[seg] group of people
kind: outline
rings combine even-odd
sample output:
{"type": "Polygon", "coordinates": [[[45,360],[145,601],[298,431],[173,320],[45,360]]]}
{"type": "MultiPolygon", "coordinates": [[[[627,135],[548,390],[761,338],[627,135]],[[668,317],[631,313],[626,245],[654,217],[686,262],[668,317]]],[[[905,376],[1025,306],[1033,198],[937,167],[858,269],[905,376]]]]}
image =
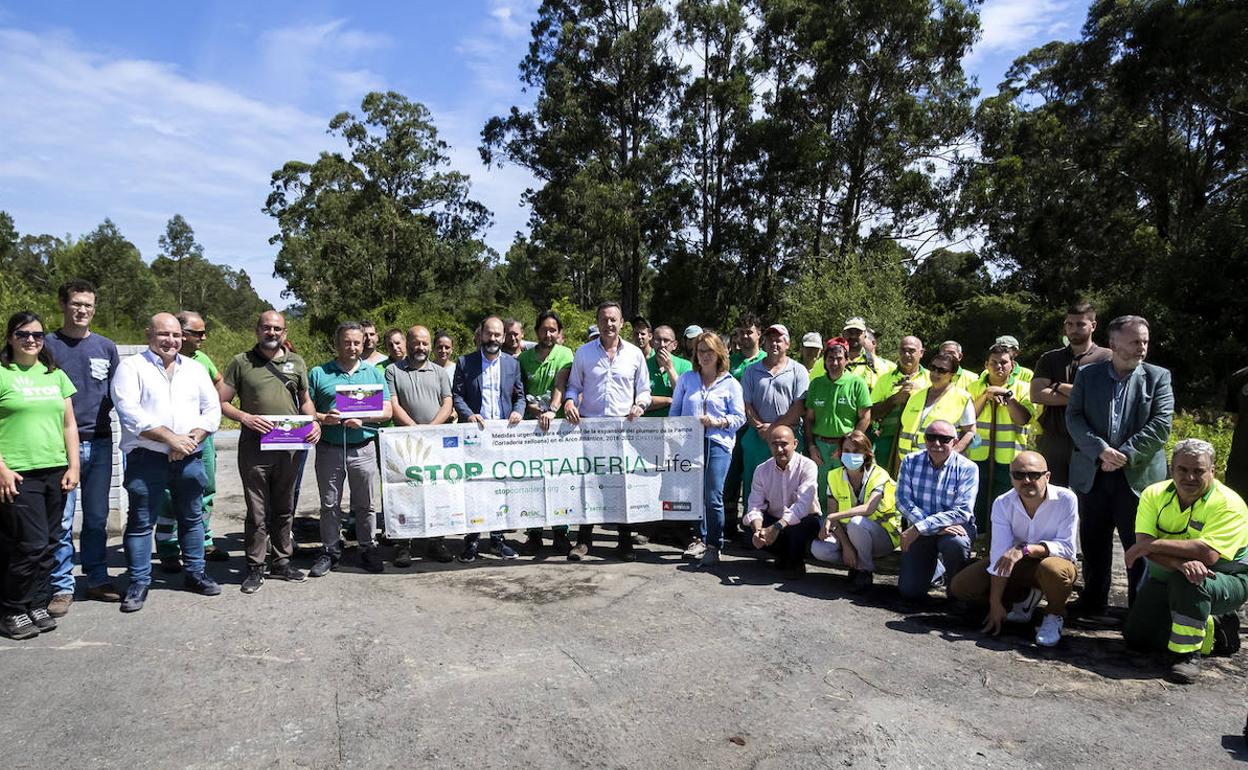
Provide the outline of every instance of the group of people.
{"type": "MultiPolygon", "coordinates": [[[[1108,350],[1094,343],[1095,309],[1076,304],[1065,314],[1066,345],[1041,356],[1034,372],[1020,365],[1017,339],[1003,335],[986,351],[982,373],[964,368],[963,346],[947,340],[923,366],[924,344],[914,335],[901,338],[896,364],[879,355],[865,318],[849,318],[836,336],[802,335],[803,357],[791,359],[789,329],[747,315],[730,334],[630,320],[631,343],[619,304],[602,302],[589,341],[574,351],[564,345],[562,320],[553,310],[539,314],[530,343],[520,321],[489,316],[476,329],[476,349],[453,360],[453,339],[420,325],[380,333],[368,322],[342,322],[333,333],[334,358],[311,368],[288,342],[284,316],[269,310],[256,319],[256,344],[218,368],[200,349],[208,332],[195,312],[152,316],[146,350],[122,359],[113,343],[90,330],[97,294],[86,281],[70,281],[58,292],[64,323],[51,333],[33,312],[10,317],[0,364],[0,634],[20,640],[54,628],[74,602],[72,526],[77,496],[83,512],[79,549],[87,599],[118,602],[123,613],[143,609],[151,581],[153,550],[165,572],[183,572],[186,589],[209,596],[221,593],[204,562],[230,558],[210,532],[216,461],[212,439],[223,415],[239,422],[238,464],[246,503],[244,593],[256,593],[268,578],[296,582],[328,576],[343,560],[345,539],[354,537],[363,569],[385,571],[379,544],[377,430],[385,426],[534,421],[539,430],[594,417],[690,416],[703,425],[704,518],[686,538],[685,557],[712,568],[731,539],[772,554],[786,578],[799,579],[810,559],[848,569],[850,592],[870,590],[878,560],[900,550],[899,594],[906,602],[923,602],[938,581],[954,599],[988,605],[984,631],[999,632],[1004,622],[1027,622],[1044,605],[1035,643],[1057,645],[1068,611],[1102,615],[1108,605],[1115,530],[1129,570],[1128,644],[1173,654],[1172,678],[1193,681],[1203,656],[1238,648],[1238,608],[1248,597],[1248,509],[1235,491],[1214,478],[1214,447],[1195,438],[1176,442],[1168,474],[1166,452],[1174,403],[1169,371],[1148,363],[1149,325],[1136,315],[1110,322],[1108,350]],[[320,549],[308,574],[294,566],[293,519],[308,450],[265,448],[262,439],[283,416],[308,419],[320,505],[320,549]],[[123,538],[129,581],[124,591],[111,584],[105,557],[114,409],[119,421],[129,509],[123,538]],[[338,414],[334,396],[343,385],[379,388],[385,408],[367,419],[338,414]],[[1068,605],[1082,552],[1084,585],[1078,602],[1068,605]],[[977,544],[988,556],[973,562],[977,544]]],[[[443,538],[394,542],[394,566],[408,567],[417,553],[438,561],[477,561],[483,538],[471,532],[454,553],[443,538]]],[[[566,526],[551,531],[553,551],[577,562],[592,553],[594,526],[581,525],[574,542],[566,526]]],[[[500,530],[488,534],[487,551],[507,560],[544,550],[544,531],[534,527],[516,552],[500,530]]],[[[620,524],[614,554],[636,559],[634,532],[620,524]]]]}

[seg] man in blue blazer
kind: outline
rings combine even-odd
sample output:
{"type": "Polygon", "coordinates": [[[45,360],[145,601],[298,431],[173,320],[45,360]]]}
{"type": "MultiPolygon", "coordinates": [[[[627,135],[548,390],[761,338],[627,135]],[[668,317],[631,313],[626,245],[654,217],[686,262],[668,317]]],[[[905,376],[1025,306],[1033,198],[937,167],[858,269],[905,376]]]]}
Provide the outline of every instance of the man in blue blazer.
{"type": "MultiPolygon", "coordinates": [[[[1100,615],[1107,605],[1111,579],[1113,534],[1116,527],[1124,552],[1134,545],[1138,494],[1149,485],[1167,478],[1165,447],[1171,431],[1174,402],[1170,371],[1145,362],[1149,344],[1149,324],[1143,317],[1127,315],[1114,319],[1108,327],[1112,359],[1082,367],[1075,377],[1065,417],[1074,448],[1070,466],[1070,483],[1080,500],[1080,538],[1084,561],[1085,589],[1073,608],[1084,614],[1100,615]]],[[[1146,567],[1142,558],[1128,570],[1129,602],[1133,601],[1146,567]]]]}
{"type": "MultiPolygon", "coordinates": [[[[503,321],[498,316],[490,316],[483,321],[478,335],[479,351],[459,357],[456,367],[452,387],[452,402],[461,422],[475,422],[481,430],[485,428],[485,421],[507,419],[510,426],[521,422],[525,406],[525,395],[521,370],[517,359],[502,352],[501,347],[504,337],[503,321]]],[[[514,559],[518,554],[505,542],[504,531],[490,532],[490,551],[506,559],[514,559]]],[[[464,540],[464,548],[459,560],[465,564],[474,561],[478,554],[480,533],[469,533],[464,540]]]]}

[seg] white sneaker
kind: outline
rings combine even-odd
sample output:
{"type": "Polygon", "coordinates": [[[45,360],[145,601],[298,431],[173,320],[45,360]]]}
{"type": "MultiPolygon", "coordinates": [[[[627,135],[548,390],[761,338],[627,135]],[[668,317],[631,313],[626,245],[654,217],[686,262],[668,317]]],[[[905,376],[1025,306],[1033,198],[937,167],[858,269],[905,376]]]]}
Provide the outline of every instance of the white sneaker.
{"type": "Polygon", "coordinates": [[[720,560],[719,548],[704,546],[704,551],[699,563],[699,567],[706,568],[719,564],[720,560]]]}
{"type": "Polygon", "coordinates": [[[1047,647],[1053,647],[1057,645],[1060,640],[1064,624],[1064,619],[1059,616],[1051,614],[1046,614],[1036,634],[1035,643],[1040,646],[1047,647]]]}
{"type": "Polygon", "coordinates": [[[1042,598],[1042,593],[1038,588],[1033,588],[1027,597],[1013,605],[1005,618],[1008,622],[1019,623],[1025,623],[1030,622],[1042,598]]]}
{"type": "Polygon", "coordinates": [[[700,540],[696,540],[686,548],[683,554],[684,558],[695,559],[701,559],[707,550],[706,544],[700,540]]]}

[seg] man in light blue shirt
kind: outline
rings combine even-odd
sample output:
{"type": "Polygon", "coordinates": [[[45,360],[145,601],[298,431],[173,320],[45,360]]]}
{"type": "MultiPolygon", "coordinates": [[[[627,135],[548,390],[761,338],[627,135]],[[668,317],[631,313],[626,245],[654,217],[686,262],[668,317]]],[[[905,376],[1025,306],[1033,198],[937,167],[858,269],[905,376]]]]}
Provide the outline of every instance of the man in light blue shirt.
{"type": "MultiPolygon", "coordinates": [[[[632,421],[644,413],[651,400],[649,371],[642,350],[621,338],[622,313],[618,302],[606,301],[599,305],[597,311],[598,337],[582,346],[575,353],[564,401],[565,418],[573,425],[579,424],[581,417],[625,417],[632,421]]],[[[577,543],[568,554],[568,560],[578,561],[588,555],[592,542],[592,523],[580,526],[577,543]]],[[[636,561],[636,556],[631,539],[631,527],[618,525],[617,556],[626,561],[636,561]]]]}

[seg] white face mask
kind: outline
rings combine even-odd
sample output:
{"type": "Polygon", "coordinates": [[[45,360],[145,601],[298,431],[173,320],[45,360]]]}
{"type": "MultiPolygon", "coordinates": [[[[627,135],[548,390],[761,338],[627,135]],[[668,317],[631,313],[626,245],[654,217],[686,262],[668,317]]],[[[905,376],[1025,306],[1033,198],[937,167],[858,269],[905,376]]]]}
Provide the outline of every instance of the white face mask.
{"type": "Polygon", "coordinates": [[[857,453],[843,453],[841,455],[841,462],[848,470],[858,470],[862,468],[865,462],[865,455],[857,453]]]}

